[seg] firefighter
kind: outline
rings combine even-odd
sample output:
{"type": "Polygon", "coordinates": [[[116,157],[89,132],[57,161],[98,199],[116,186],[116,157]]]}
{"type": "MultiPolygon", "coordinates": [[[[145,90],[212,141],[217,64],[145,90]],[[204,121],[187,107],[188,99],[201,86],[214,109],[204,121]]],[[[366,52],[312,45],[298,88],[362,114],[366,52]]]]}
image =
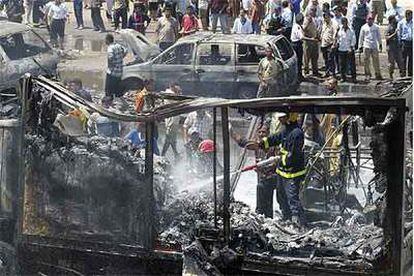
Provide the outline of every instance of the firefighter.
{"type": "Polygon", "coordinates": [[[276,172],[285,191],[288,201],[288,203],[292,217],[292,222],[302,227],[306,225],[305,217],[303,208],[299,198],[300,185],[306,173],[305,164],[305,160],[303,148],[304,144],[304,133],[297,123],[298,115],[295,113],[279,113],[278,116],[280,123],[285,126],[284,130],[278,134],[265,137],[259,142],[250,141],[246,144],[246,148],[250,150],[255,150],[262,149],[266,150],[271,147],[279,145],[280,147],[280,153],[276,172]]]}
{"type": "MultiPolygon", "coordinates": [[[[275,188],[276,190],[276,199],[279,205],[282,216],[282,220],[290,220],[291,218],[290,210],[284,189],[278,178],[277,174],[275,172],[276,168],[276,164],[272,164],[263,168],[257,167],[258,180],[256,196],[256,211],[258,214],[262,214],[266,217],[273,218],[273,196],[275,188]]],[[[255,150],[256,162],[257,163],[275,156],[277,149],[273,146],[266,149],[260,149],[255,150]]],[[[261,141],[265,137],[269,136],[269,127],[265,122],[259,125],[257,132],[257,141],[261,141]]],[[[249,143],[247,139],[232,131],[231,133],[232,137],[240,147],[245,147],[249,143]]]]}

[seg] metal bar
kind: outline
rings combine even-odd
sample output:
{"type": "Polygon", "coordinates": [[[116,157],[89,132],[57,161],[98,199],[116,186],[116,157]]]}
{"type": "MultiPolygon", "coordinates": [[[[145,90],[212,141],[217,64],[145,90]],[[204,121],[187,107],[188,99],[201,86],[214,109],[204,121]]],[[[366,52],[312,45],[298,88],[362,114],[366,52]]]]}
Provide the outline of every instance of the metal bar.
{"type": "Polygon", "coordinates": [[[32,78],[30,74],[26,74],[23,80],[21,88],[21,117],[19,139],[18,144],[19,158],[18,167],[19,165],[19,170],[17,186],[17,197],[13,201],[13,211],[16,221],[16,235],[14,239],[15,246],[17,247],[23,232],[24,203],[25,187],[25,178],[26,174],[25,163],[25,131],[27,111],[28,105],[27,101],[33,85],[32,78]]]}
{"type": "Polygon", "coordinates": [[[145,147],[145,184],[146,186],[144,190],[147,194],[146,198],[147,208],[147,212],[146,213],[148,221],[147,225],[143,225],[146,235],[144,238],[144,246],[146,249],[153,250],[155,245],[154,213],[155,203],[154,195],[153,170],[153,137],[155,125],[154,121],[150,121],[145,123],[145,138],[146,142],[145,147]]]}
{"type": "Polygon", "coordinates": [[[217,112],[216,108],[213,108],[213,139],[214,143],[213,162],[213,171],[214,199],[214,225],[216,229],[217,227],[217,128],[216,130],[217,124],[217,112]]]}
{"type": "MultiPolygon", "coordinates": [[[[237,187],[237,185],[241,175],[241,171],[240,170],[243,166],[247,158],[246,157],[247,150],[244,148],[241,153],[236,163],[234,170],[239,171],[231,177],[231,195],[233,195],[237,187]]],[[[246,138],[250,140],[253,137],[254,131],[256,128],[259,117],[254,117],[251,122],[249,126],[249,128],[247,132],[246,138]]]]}
{"type": "Polygon", "coordinates": [[[393,275],[402,275],[403,260],[401,252],[402,248],[404,233],[403,223],[404,219],[403,205],[404,197],[405,169],[405,115],[404,108],[399,108],[394,121],[389,126],[387,133],[388,157],[387,180],[387,186],[386,201],[387,207],[386,214],[389,219],[389,223],[384,230],[385,234],[388,234],[391,241],[391,251],[390,256],[393,263],[393,275]]]}
{"type": "Polygon", "coordinates": [[[223,169],[224,167],[223,176],[223,185],[224,189],[223,198],[223,213],[224,233],[224,237],[227,244],[229,242],[230,234],[230,215],[229,211],[230,199],[230,157],[229,136],[228,113],[228,107],[221,107],[222,119],[222,125],[223,147],[223,169]]]}

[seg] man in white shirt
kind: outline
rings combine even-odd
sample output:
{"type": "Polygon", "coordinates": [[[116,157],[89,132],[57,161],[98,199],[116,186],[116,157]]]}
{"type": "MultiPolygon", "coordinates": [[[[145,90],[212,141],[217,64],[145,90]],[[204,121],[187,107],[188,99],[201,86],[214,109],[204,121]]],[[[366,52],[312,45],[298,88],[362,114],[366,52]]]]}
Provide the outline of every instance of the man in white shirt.
{"type": "Polygon", "coordinates": [[[282,13],[282,17],[286,23],[286,28],[284,32],[284,34],[286,38],[290,38],[293,24],[293,13],[290,6],[289,7],[289,2],[286,0],[284,0],[282,3],[282,8],[283,6],[282,13]]]}
{"type": "Polygon", "coordinates": [[[348,64],[350,65],[352,81],[356,82],[355,54],[355,50],[356,38],[355,33],[348,25],[348,20],[345,16],[342,19],[342,25],[336,34],[335,45],[337,49],[340,68],[341,80],[343,82],[345,82],[348,69],[348,64]]]}
{"type": "Polygon", "coordinates": [[[300,83],[303,79],[302,69],[303,59],[303,42],[306,41],[313,41],[317,42],[317,38],[310,38],[305,36],[304,33],[302,26],[304,22],[304,17],[302,13],[299,13],[295,18],[296,22],[297,23],[293,24],[291,35],[290,37],[294,51],[296,52],[298,63],[298,80],[300,83]]]}
{"type": "Polygon", "coordinates": [[[370,63],[370,59],[372,59],[375,73],[375,78],[380,81],[382,78],[379,66],[379,51],[382,51],[381,36],[379,28],[374,22],[374,18],[370,15],[367,19],[367,23],[362,26],[359,39],[359,43],[358,43],[360,51],[364,53],[364,67],[365,77],[368,82],[371,78],[370,63]]]}
{"type": "Polygon", "coordinates": [[[233,33],[236,34],[249,34],[253,33],[253,30],[251,20],[246,17],[246,11],[242,9],[240,11],[239,17],[235,19],[233,27],[233,33]]]}
{"type": "Polygon", "coordinates": [[[209,113],[205,110],[198,110],[188,114],[186,119],[185,120],[183,125],[184,135],[184,140],[186,144],[189,140],[190,136],[189,130],[191,129],[199,134],[202,139],[206,139],[210,138],[210,133],[212,129],[212,124],[213,122],[212,118],[209,113]]]}
{"type": "Polygon", "coordinates": [[[329,13],[324,13],[323,18],[323,22],[321,34],[321,52],[322,52],[325,64],[325,72],[326,70],[325,78],[330,76],[335,75],[335,71],[334,56],[333,47],[335,40],[335,36],[337,31],[337,27],[331,18],[329,13]]]}
{"type": "Polygon", "coordinates": [[[396,17],[397,22],[401,21],[404,17],[404,9],[400,6],[398,4],[397,0],[391,0],[391,5],[387,8],[386,17],[387,18],[392,15],[396,17]]]}

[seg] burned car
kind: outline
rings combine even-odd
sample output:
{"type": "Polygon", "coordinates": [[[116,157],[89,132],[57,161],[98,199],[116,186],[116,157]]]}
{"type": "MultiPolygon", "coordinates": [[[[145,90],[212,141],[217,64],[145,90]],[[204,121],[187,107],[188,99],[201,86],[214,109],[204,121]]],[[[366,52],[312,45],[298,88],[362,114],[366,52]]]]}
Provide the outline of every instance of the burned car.
{"type": "Polygon", "coordinates": [[[121,36],[135,56],[135,60],[124,67],[123,77],[123,83],[126,90],[135,89],[141,86],[145,79],[155,79],[156,90],[163,90],[172,82],[176,82],[183,88],[183,94],[212,97],[233,98],[252,98],[256,97],[259,82],[257,74],[259,61],[265,57],[265,48],[268,44],[273,49],[275,57],[282,65],[284,70],[279,79],[280,90],[269,96],[286,95],[297,89],[297,56],[287,39],[282,36],[260,35],[241,35],[237,34],[227,35],[202,32],[179,39],[174,45],[161,53],[159,48],[142,35],[132,30],[121,30],[121,36]]]}
{"type": "Polygon", "coordinates": [[[34,31],[26,25],[2,20],[0,23],[0,91],[9,90],[14,90],[18,85],[19,80],[25,73],[29,73],[36,75],[42,74],[48,76],[55,75],[58,61],[59,61],[57,53],[53,51],[51,47],[34,31]]]}

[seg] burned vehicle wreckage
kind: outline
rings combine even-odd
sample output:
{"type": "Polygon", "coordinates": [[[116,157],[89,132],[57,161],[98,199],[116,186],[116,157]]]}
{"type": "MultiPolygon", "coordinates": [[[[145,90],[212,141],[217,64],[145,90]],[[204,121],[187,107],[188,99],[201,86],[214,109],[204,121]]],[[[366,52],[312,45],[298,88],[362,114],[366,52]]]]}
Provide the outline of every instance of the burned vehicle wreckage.
{"type": "MultiPolygon", "coordinates": [[[[5,274],[75,275],[150,274],[241,275],[390,275],[401,275],[407,258],[404,252],[404,236],[412,230],[412,224],[404,226],[407,206],[403,209],[405,184],[405,118],[406,108],[405,99],[360,97],[300,97],[235,100],[177,97],[159,94],[158,98],[167,98],[169,103],[137,115],[104,108],[84,100],[57,83],[42,77],[34,78],[28,76],[23,80],[21,110],[1,120],[2,136],[1,206],[5,219],[2,225],[2,232],[7,233],[2,249],[5,274]],[[329,136],[342,135],[342,148],[337,151],[325,146],[323,154],[345,163],[334,178],[331,170],[326,174],[321,173],[317,163],[323,153],[318,153],[311,159],[303,195],[309,219],[309,227],[305,230],[256,214],[247,204],[234,199],[239,169],[245,161],[232,162],[229,152],[233,149],[229,133],[229,115],[232,110],[243,111],[258,118],[275,111],[322,114],[333,114],[344,119],[329,136]],[[116,121],[145,124],[145,136],[153,138],[156,125],[165,118],[192,112],[201,109],[212,110],[214,139],[220,145],[214,154],[212,175],[207,179],[193,179],[186,189],[177,189],[176,184],[183,179],[173,177],[174,166],[164,158],[153,154],[153,139],[146,139],[145,150],[140,154],[132,154],[127,143],[120,138],[110,138],[77,133],[64,128],[74,122],[55,119],[64,114],[78,110],[85,116],[96,113],[116,121]],[[372,166],[372,179],[362,180],[355,170],[350,170],[357,156],[371,156],[364,166],[372,166]],[[326,177],[323,187],[310,188],[312,180],[318,179],[318,174],[326,177]],[[222,162],[222,171],[218,171],[214,165],[222,162]],[[314,210],[319,203],[321,207],[319,213],[314,210]],[[310,200],[312,191],[318,196],[310,200]],[[364,150],[359,144],[370,145],[364,150]]],[[[244,153],[236,155],[248,159],[248,155],[244,153]]]]}

